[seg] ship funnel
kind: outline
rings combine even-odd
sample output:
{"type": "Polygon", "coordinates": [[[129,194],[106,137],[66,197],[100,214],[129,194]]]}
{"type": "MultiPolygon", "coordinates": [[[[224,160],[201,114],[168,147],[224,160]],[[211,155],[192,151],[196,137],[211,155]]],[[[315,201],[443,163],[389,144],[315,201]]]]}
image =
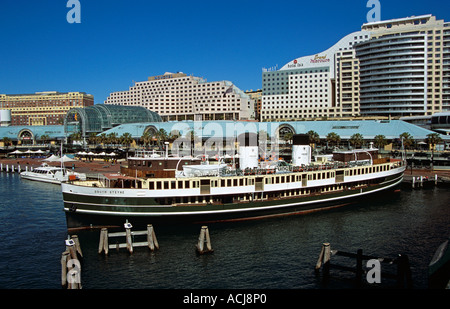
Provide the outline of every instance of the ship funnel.
{"type": "Polygon", "coordinates": [[[238,136],[238,140],[239,144],[239,167],[242,171],[247,168],[258,168],[258,137],[256,133],[245,133],[238,136]]]}
{"type": "Polygon", "coordinates": [[[309,135],[305,134],[298,134],[293,136],[292,160],[292,164],[295,166],[308,165],[311,163],[311,148],[309,142],[309,135]]]}

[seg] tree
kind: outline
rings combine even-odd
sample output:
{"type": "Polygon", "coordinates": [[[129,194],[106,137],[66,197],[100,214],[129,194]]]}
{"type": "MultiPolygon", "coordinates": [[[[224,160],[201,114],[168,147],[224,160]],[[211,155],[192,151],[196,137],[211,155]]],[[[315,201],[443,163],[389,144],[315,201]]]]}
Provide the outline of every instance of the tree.
{"type": "Polygon", "coordinates": [[[405,148],[405,149],[409,148],[413,145],[414,141],[413,137],[407,132],[403,132],[405,133],[400,134],[400,140],[403,140],[403,145],[405,148]]]}
{"type": "Polygon", "coordinates": [[[80,132],[74,132],[76,133],[72,133],[69,137],[70,137],[72,141],[80,141],[82,140],[82,136],[80,132]]]}
{"type": "Polygon", "coordinates": [[[106,143],[108,139],[105,133],[102,133],[99,137],[99,141],[103,144],[104,144],[106,143]]]}
{"type": "Polygon", "coordinates": [[[12,144],[12,140],[10,138],[6,137],[4,137],[3,140],[4,146],[8,147],[9,146],[12,144]]]}
{"type": "Polygon", "coordinates": [[[118,142],[118,138],[117,134],[118,133],[113,132],[109,133],[106,137],[107,143],[110,144],[116,144],[118,142]]]}
{"type": "Polygon", "coordinates": [[[40,136],[40,140],[45,144],[48,143],[46,142],[50,140],[50,139],[49,135],[44,135],[46,134],[40,136]]]}
{"type": "Polygon", "coordinates": [[[293,134],[294,135],[291,131],[287,132],[283,135],[283,139],[287,144],[288,142],[288,144],[292,142],[293,138],[293,134]]]}
{"type": "Polygon", "coordinates": [[[374,138],[374,143],[377,148],[381,148],[385,146],[387,143],[387,141],[384,135],[376,135],[374,138]]]}
{"type": "Polygon", "coordinates": [[[169,142],[173,142],[178,139],[181,135],[179,131],[178,130],[174,130],[170,132],[167,138],[168,138],[169,142]]]}
{"type": "Polygon", "coordinates": [[[101,137],[97,136],[97,134],[95,132],[91,132],[89,135],[88,140],[89,143],[95,145],[102,140],[99,138],[101,137]]]}
{"type": "Polygon", "coordinates": [[[125,134],[124,132],[120,138],[120,143],[125,145],[129,147],[132,142],[133,144],[134,139],[133,139],[131,134],[127,132],[125,134]]]}
{"type": "Polygon", "coordinates": [[[309,142],[312,144],[316,144],[320,143],[320,137],[318,133],[312,130],[308,131],[307,133],[309,137],[309,142]]]}
{"type": "Polygon", "coordinates": [[[360,133],[356,133],[352,135],[349,140],[352,145],[357,148],[362,146],[360,145],[362,145],[364,141],[363,137],[360,133]]]}
{"type": "Polygon", "coordinates": [[[442,138],[436,133],[431,133],[427,135],[426,141],[430,148],[431,148],[432,154],[431,160],[433,163],[434,156],[434,152],[435,146],[441,142],[442,142],[442,138]]]}
{"type": "Polygon", "coordinates": [[[153,137],[149,130],[148,130],[146,131],[142,134],[142,135],[140,139],[144,144],[145,146],[149,146],[147,145],[152,141],[153,137]]]}
{"type": "Polygon", "coordinates": [[[165,130],[161,128],[160,130],[156,132],[155,136],[160,147],[160,149],[163,149],[163,143],[168,140],[169,137],[166,131],[167,130],[165,130]]]}
{"type": "Polygon", "coordinates": [[[326,137],[327,142],[333,146],[338,146],[341,140],[340,136],[336,133],[334,132],[330,132],[326,137]]]}

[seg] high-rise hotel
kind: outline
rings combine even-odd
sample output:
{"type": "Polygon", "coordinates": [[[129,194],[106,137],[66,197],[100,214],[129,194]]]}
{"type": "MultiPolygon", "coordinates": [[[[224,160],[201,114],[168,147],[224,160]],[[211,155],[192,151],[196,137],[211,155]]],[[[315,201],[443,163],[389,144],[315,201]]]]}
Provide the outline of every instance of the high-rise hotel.
{"type": "Polygon", "coordinates": [[[104,103],[109,104],[138,106],[142,106],[150,110],[159,114],[164,121],[181,120],[247,120],[254,119],[254,104],[252,99],[246,94],[232,83],[228,81],[208,82],[204,79],[183,73],[167,73],[163,75],[149,77],[147,81],[136,82],[128,91],[112,92],[104,103]]]}
{"type": "Polygon", "coordinates": [[[347,35],[326,51],[314,55],[297,58],[280,68],[263,69],[262,78],[263,91],[261,113],[261,121],[353,117],[357,116],[392,117],[431,115],[435,112],[450,111],[450,23],[438,20],[431,15],[420,16],[369,23],[363,25],[361,30],[347,35]]]}

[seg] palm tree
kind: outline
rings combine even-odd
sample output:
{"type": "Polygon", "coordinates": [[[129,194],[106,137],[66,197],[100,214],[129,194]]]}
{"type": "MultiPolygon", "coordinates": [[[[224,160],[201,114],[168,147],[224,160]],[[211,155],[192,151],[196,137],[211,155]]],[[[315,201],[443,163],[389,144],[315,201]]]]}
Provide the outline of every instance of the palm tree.
{"type": "Polygon", "coordinates": [[[9,146],[12,144],[12,140],[10,138],[6,137],[5,137],[1,140],[3,140],[4,146],[8,147],[9,146]]]}
{"type": "Polygon", "coordinates": [[[100,136],[99,138],[95,132],[91,132],[89,135],[88,140],[89,143],[94,145],[98,143],[99,141],[100,143],[100,136]]]}
{"type": "Polygon", "coordinates": [[[167,138],[169,142],[173,142],[181,136],[180,132],[178,130],[174,130],[170,132],[167,138]]]}
{"type": "Polygon", "coordinates": [[[407,132],[403,132],[405,133],[400,134],[400,136],[399,136],[402,141],[403,138],[403,144],[405,148],[406,149],[412,146],[414,142],[414,140],[412,136],[407,132]]]}
{"type": "Polygon", "coordinates": [[[431,161],[433,163],[434,156],[434,152],[435,146],[441,142],[442,142],[442,139],[439,134],[435,133],[431,133],[427,135],[426,141],[429,146],[430,147],[432,152],[431,161]]]}
{"type": "Polygon", "coordinates": [[[148,146],[148,144],[152,141],[153,137],[150,131],[148,130],[146,131],[142,134],[142,135],[140,139],[144,144],[144,146],[148,146]]]}
{"type": "Polygon", "coordinates": [[[309,137],[309,140],[311,144],[316,144],[320,143],[320,137],[318,133],[312,130],[308,131],[307,133],[309,137]]]}
{"type": "Polygon", "coordinates": [[[374,142],[376,147],[379,148],[380,148],[384,147],[387,143],[387,141],[384,135],[376,135],[374,138],[374,142]]]}
{"type": "Polygon", "coordinates": [[[283,139],[287,144],[292,143],[294,133],[293,135],[293,132],[289,131],[290,132],[286,132],[283,136],[283,139]]]}
{"type": "Polygon", "coordinates": [[[106,143],[108,139],[105,133],[102,133],[99,137],[99,141],[103,144],[104,144],[106,143]]]}
{"type": "Polygon", "coordinates": [[[112,132],[107,135],[107,142],[110,144],[116,144],[118,142],[118,138],[117,133],[113,132],[112,132]]]}
{"type": "Polygon", "coordinates": [[[361,145],[363,144],[364,140],[363,136],[359,133],[355,133],[350,137],[349,141],[353,146],[357,148],[362,146],[361,145]]]}
{"type": "Polygon", "coordinates": [[[341,140],[340,136],[336,133],[334,132],[330,132],[326,137],[327,142],[337,147],[339,144],[341,140]]]}
{"type": "Polygon", "coordinates": [[[41,134],[40,139],[44,144],[48,142],[47,141],[50,139],[49,135],[44,135],[46,134],[42,135],[41,134]]]}
{"type": "Polygon", "coordinates": [[[82,137],[80,132],[75,132],[77,133],[73,133],[69,136],[72,140],[73,141],[78,141],[82,140],[82,137]]]}
{"type": "Polygon", "coordinates": [[[163,143],[168,140],[168,136],[167,131],[161,128],[155,135],[156,138],[159,145],[162,150],[163,148],[163,143]]]}
{"type": "Polygon", "coordinates": [[[128,147],[133,143],[134,139],[133,139],[131,134],[127,132],[125,133],[123,133],[119,140],[120,140],[120,143],[126,145],[128,147]]]}

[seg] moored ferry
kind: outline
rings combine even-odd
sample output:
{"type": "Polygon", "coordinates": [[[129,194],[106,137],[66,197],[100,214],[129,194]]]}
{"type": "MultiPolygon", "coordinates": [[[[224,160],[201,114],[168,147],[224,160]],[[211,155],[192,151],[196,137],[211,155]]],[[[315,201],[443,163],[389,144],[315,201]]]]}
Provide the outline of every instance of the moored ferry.
{"type": "Polygon", "coordinates": [[[62,190],[68,229],[87,228],[97,228],[107,226],[121,226],[127,220],[135,225],[161,223],[172,224],[190,222],[200,223],[245,220],[304,213],[343,206],[376,193],[396,190],[402,181],[406,165],[405,161],[379,157],[377,149],[372,148],[333,153],[332,158],[323,157],[319,162],[311,162],[311,148],[306,136],[296,135],[293,140],[292,153],[292,165],[280,160],[262,163],[258,155],[258,146],[247,139],[239,148],[239,159],[238,166],[227,164],[221,161],[211,162],[205,158],[183,157],[174,157],[147,152],[138,153],[133,157],[129,157],[126,165],[121,165],[121,172],[116,174],[105,174],[94,180],[76,180],[62,183],[62,190]]]}

